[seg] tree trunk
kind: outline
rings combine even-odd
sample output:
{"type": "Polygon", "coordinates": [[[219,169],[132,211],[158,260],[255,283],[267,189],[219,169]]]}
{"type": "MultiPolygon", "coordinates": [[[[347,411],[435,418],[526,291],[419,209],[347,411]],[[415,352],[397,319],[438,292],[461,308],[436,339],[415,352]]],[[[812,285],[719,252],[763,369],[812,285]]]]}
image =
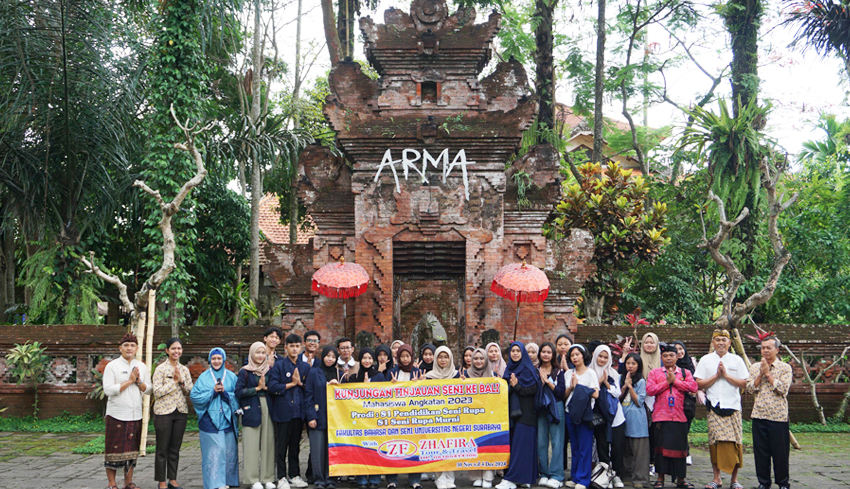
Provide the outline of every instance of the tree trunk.
{"type": "Polygon", "coordinates": [[[536,71],[535,90],[539,99],[539,107],[538,120],[541,126],[545,124],[550,130],[555,128],[555,91],[554,68],[554,41],[553,37],[554,29],[553,13],[558,0],[536,0],[535,17],[539,22],[535,30],[536,49],[535,54],[536,71]]]}
{"type": "Polygon", "coordinates": [[[322,11],[323,15],[323,25],[331,64],[335,65],[340,62],[341,56],[340,38],[335,24],[333,2],[333,0],[321,0],[322,11]]]}
{"type": "MultiPolygon", "coordinates": [[[[7,322],[5,311],[8,307],[7,296],[7,282],[6,278],[7,270],[7,263],[10,261],[9,257],[6,253],[5,247],[2,247],[2,257],[0,257],[0,323],[4,323],[7,322]]],[[[5,235],[11,232],[7,230],[3,235],[3,243],[5,243],[5,235]]]]}
{"type": "Polygon", "coordinates": [[[605,16],[606,0],[597,0],[598,7],[597,30],[597,46],[595,72],[594,124],[593,129],[593,143],[592,162],[597,163],[603,163],[603,158],[604,132],[603,125],[604,121],[603,110],[604,80],[604,66],[605,28],[605,16]]]}
{"type": "Polygon", "coordinates": [[[586,292],[584,295],[583,309],[585,314],[586,320],[589,324],[601,324],[604,310],[605,300],[605,295],[598,295],[586,292]]]}
{"type": "MultiPolygon", "coordinates": [[[[293,154],[290,158],[290,181],[289,240],[290,244],[297,244],[297,225],[299,221],[298,208],[298,201],[296,192],[297,188],[297,184],[298,152],[293,150],[293,154]]],[[[295,52],[295,77],[293,89],[293,102],[296,108],[294,115],[294,129],[300,129],[300,113],[297,108],[300,95],[301,77],[301,34],[302,0],[298,0],[297,7],[296,35],[295,52]]]]}
{"type": "Polygon", "coordinates": [[[732,54],[731,73],[731,82],[733,102],[733,112],[736,118],[739,114],[739,106],[744,107],[757,97],[759,88],[758,69],[758,41],[760,22],[763,8],[761,0],[730,0],[725,10],[724,21],[730,36],[732,54]]]}
{"type": "MultiPolygon", "coordinates": [[[[757,99],[759,89],[758,66],[758,37],[763,8],[761,0],[731,0],[725,9],[724,22],[729,33],[732,53],[731,72],[731,80],[733,113],[736,118],[740,116],[740,109],[745,107],[757,99]]],[[[760,213],[758,208],[755,204],[758,199],[756,190],[752,185],[747,193],[744,204],[751,212],[750,217],[743,222],[739,228],[741,234],[740,238],[745,243],[747,256],[756,257],[756,247],[755,243],[760,213]]],[[[756,274],[755,260],[751,258],[742,262],[742,272],[745,278],[750,279],[756,274]]],[[[749,166],[761,164],[749,153],[745,165],[749,166]]],[[[764,121],[755,129],[763,129],[764,121]]]]}
{"type": "MultiPolygon", "coordinates": [[[[241,316],[239,307],[239,303],[234,299],[233,303],[233,307],[231,311],[231,326],[241,326],[241,316]]],[[[234,297],[235,299],[235,295],[242,278],[242,263],[238,263],[236,266],[235,280],[233,285],[234,297]]]]}
{"type": "MultiPolygon", "coordinates": [[[[249,299],[256,304],[259,298],[259,219],[260,201],[263,196],[263,189],[260,162],[257,158],[252,158],[251,189],[250,264],[249,299]]],[[[261,27],[260,11],[261,5],[260,0],[255,0],[254,5],[255,12],[252,60],[254,76],[252,90],[251,107],[249,117],[252,124],[256,125],[259,119],[262,99],[261,87],[263,62],[262,58],[261,39],[264,33],[261,27]]]]}
{"type": "Polygon", "coordinates": [[[7,231],[4,236],[3,249],[3,253],[7,258],[5,279],[6,281],[6,295],[5,300],[9,307],[16,303],[15,290],[16,260],[15,261],[16,245],[14,234],[15,233],[7,231]]]}
{"type": "Polygon", "coordinates": [[[341,0],[337,3],[339,8],[337,26],[338,37],[341,43],[341,53],[344,58],[349,58],[353,57],[353,53],[355,40],[355,29],[354,20],[356,16],[357,5],[355,0],[341,0]]]}

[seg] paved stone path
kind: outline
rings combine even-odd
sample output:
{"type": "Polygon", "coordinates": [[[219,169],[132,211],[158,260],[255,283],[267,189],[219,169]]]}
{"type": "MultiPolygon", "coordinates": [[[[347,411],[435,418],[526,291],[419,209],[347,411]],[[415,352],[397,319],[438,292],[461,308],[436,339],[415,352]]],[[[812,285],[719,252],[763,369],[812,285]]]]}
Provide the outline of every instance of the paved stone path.
{"type": "MultiPolygon", "coordinates": [[[[46,435],[14,433],[0,433],[0,489],[43,489],[52,488],[75,489],[102,489],[107,486],[103,466],[103,455],[80,455],[72,454],[69,447],[81,444],[95,435],[46,435]],[[27,440],[29,447],[35,437],[40,448],[28,451],[38,454],[19,453],[14,448],[17,441],[27,440]]],[[[850,487],[850,461],[847,456],[850,449],[825,451],[813,447],[803,451],[792,451],[791,462],[792,488],[841,489],[850,487]]],[[[178,480],[185,489],[202,489],[200,454],[197,433],[187,433],[182,450],[178,480]]],[[[708,451],[696,448],[691,450],[695,464],[688,469],[689,479],[699,488],[712,479],[708,451]]],[[[153,489],[157,487],[153,479],[153,454],[139,459],[135,480],[141,489],[153,489]]],[[[745,466],[739,479],[747,489],[756,485],[752,455],[745,454],[745,466]]],[[[470,488],[470,480],[459,471],[457,483],[459,488],[470,488]]],[[[301,450],[302,474],[306,467],[307,449],[301,450]]],[[[424,489],[434,489],[433,481],[423,483],[424,489]]],[[[724,487],[728,487],[728,475],[724,479],[724,487]]],[[[405,480],[402,476],[401,487],[405,487],[405,480]]],[[[674,487],[669,481],[665,487],[674,487]]],[[[348,489],[344,483],[340,489],[348,489]]]]}

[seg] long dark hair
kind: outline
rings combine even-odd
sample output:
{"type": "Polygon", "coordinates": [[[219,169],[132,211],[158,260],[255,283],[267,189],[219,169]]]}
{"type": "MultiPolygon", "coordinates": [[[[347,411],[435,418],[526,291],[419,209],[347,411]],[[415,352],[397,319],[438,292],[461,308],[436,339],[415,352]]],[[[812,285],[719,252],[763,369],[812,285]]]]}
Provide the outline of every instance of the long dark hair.
{"type": "Polygon", "coordinates": [[[557,353],[556,346],[551,342],[547,341],[542,343],[539,349],[538,354],[539,365],[542,367],[544,363],[540,357],[540,353],[544,347],[549,347],[552,353],[552,357],[548,363],[553,373],[557,372],[560,368],[557,353]]]}
{"type": "Polygon", "coordinates": [[[627,355],[626,360],[624,363],[631,359],[635,360],[638,366],[637,371],[633,374],[631,379],[633,384],[635,384],[643,378],[643,361],[639,353],[634,352],[627,355]]]}

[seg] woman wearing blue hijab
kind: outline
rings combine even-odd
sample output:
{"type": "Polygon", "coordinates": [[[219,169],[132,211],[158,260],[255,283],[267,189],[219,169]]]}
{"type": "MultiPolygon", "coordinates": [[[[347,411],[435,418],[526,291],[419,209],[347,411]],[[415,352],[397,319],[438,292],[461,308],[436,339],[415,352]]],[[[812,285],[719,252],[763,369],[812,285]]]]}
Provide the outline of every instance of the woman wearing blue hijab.
{"type": "Polygon", "coordinates": [[[509,466],[502,481],[495,487],[499,489],[514,489],[520,484],[533,484],[537,481],[538,473],[537,442],[537,416],[534,409],[536,392],[542,387],[538,370],[534,366],[523,344],[515,340],[509,348],[509,360],[502,377],[509,383],[509,401],[511,421],[510,434],[511,456],[509,466]]]}
{"type": "Polygon", "coordinates": [[[237,435],[238,431],[236,412],[239,407],[235,392],[237,376],[225,368],[226,354],[222,348],[215,348],[210,351],[208,358],[211,367],[200,375],[191,392],[191,400],[197,414],[202,458],[202,469],[204,489],[217,489],[227,487],[239,487],[237,435]]]}

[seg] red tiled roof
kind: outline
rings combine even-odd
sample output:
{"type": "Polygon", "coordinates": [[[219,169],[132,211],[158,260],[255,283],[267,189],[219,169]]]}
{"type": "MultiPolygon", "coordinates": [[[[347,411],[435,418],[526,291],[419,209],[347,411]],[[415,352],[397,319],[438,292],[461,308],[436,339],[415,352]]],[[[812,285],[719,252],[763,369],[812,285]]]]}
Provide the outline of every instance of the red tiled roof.
{"type": "MultiPolygon", "coordinates": [[[[289,225],[283,225],[280,221],[279,202],[277,194],[269,193],[264,196],[260,201],[259,222],[259,226],[262,233],[265,237],[264,241],[273,244],[289,244],[289,225]]],[[[315,236],[315,229],[309,216],[306,217],[310,224],[306,230],[298,226],[297,233],[297,244],[307,244],[312,237],[315,236]]],[[[265,257],[264,248],[261,242],[259,253],[259,261],[260,265],[266,265],[270,261],[265,257]]]]}
{"type": "MultiPolygon", "coordinates": [[[[260,202],[259,221],[260,229],[268,242],[275,244],[289,244],[289,225],[283,225],[280,221],[280,213],[278,195],[271,193],[264,195],[260,202]]],[[[299,226],[297,230],[297,244],[307,244],[311,238],[316,235],[312,225],[306,231],[299,226]]],[[[312,221],[308,215],[307,220],[312,224],[312,221]]]]}
{"type": "MultiPolygon", "coordinates": [[[[565,105],[560,103],[556,104],[555,118],[571,129],[575,128],[585,121],[585,118],[574,113],[571,107],[565,105]]],[[[629,123],[605,117],[606,122],[614,125],[617,129],[625,131],[630,131],[629,123]]]]}

